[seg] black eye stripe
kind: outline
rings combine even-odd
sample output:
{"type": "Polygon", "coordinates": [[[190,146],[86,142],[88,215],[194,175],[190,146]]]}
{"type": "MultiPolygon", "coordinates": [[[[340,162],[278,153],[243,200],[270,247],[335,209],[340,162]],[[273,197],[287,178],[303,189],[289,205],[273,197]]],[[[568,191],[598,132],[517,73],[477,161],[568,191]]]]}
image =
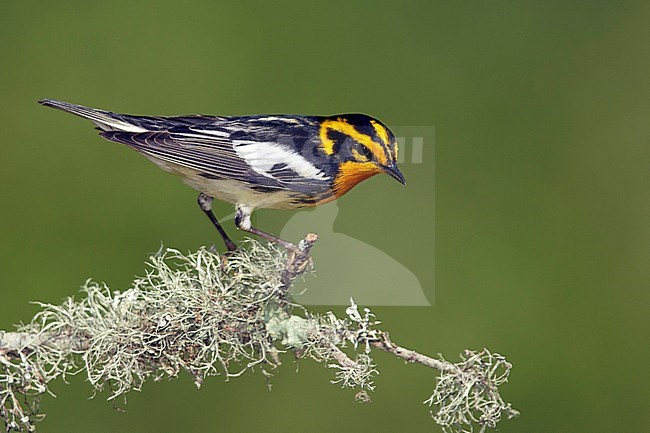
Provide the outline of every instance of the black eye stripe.
{"type": "Polygon", "coordinates": [[[373,155],[371,150],[366,146],[360,143],[355,141],[354,147],[357,152],[364,157],[368,159],[371,159],[373,155]]]}
{"type": "Polygon", "coordinates": [[[333,148],[332,146],[333,153],[338,154],[344,149],[348,149],[347,152],[354,150],[363,158],[367,160],[373,159],[374,155],[369,147],[361,143],[345,133],[332,129],[327,129],[327,138],[333,142],[333,148]]]}
{"type": "Polygon", "coordinates": [[[349,136],[339,131],[331,129],[328,129],[327,134],[328,139],[333,142],[333,150],[335,154],[339,153],[344,142],[350,138],[349,136]]]}

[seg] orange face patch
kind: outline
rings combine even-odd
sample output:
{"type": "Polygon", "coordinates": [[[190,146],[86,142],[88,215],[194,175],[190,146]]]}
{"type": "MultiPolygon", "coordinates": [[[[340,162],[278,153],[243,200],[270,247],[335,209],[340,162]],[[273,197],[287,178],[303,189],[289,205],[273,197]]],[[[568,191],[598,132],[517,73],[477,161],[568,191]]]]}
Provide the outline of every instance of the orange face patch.
{"type": "MultiPolygon", "coordinates": [[[[352,139],[366,146],[372,152],[373,156],[379,163],[383,165],[387,163],[388,158],[384,149],[381,145],[372,140],[372,137],[361,133],[352,125],[347,122],[344,118],[338,118],[335,120],[327,120],[323,121],[320,127],[320,138],[323,150],[328,155],[333,155],[335,142],[328,137],[328,131],[337,131],[346,135],[352,139]]],[[[373,125],[377,131],[377,126],[382,127],[375,122],[373,125]]],[[[388,133],[382,128],[386,137],[388,133]]],[[[384,138],[377,132],[382,139],[384,138]]]]}
{"type": "Polygon", "coordinates": [[[336,197],[339,197],[343,195],[356,185],[366,179],[381,172],[381,171],[373,162],[368,162],[361,163],[349,161],[341,164],[339,171],[335,179],[333,188],[336,197]]]}

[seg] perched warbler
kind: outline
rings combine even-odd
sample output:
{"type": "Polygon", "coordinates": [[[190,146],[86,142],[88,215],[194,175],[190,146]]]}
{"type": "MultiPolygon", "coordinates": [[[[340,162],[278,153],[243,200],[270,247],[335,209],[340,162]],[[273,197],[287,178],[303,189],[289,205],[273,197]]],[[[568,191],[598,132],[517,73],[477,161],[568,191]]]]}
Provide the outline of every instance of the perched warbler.
{"type": "Polygon", "coordinates": [[[383,171],[405,185],[405,179],[397,165],[398,145],[392,132],[378,120],[364,114],[344,114],[328,116],[262,115],[228,117],[224,116],[192,115],[167,117],[126,115],[43,98],[41,104],[68,112],[90,120],[96,125],[105,139],[125,144],[147,157],[164,170],[180,175],[187,184],[199,191],[198,204],[222,236],[228,250],[234,250],[238,247],[228,236],[212,212],[213,197],[236,205],[235,225],[239,228],[291,249],[294,245],[251,226],[251,214],[255,208],[292,209],[315,206],[340,197],[361,181],[383,171]]]}

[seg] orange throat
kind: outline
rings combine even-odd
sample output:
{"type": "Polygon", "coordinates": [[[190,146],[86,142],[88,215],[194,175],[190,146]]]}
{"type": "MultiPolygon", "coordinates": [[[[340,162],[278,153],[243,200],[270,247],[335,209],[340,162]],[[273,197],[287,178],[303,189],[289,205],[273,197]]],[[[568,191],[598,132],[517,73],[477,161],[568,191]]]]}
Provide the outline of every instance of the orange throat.
{"type": "Polygon", "coordinates": [[[346,193],[356,185],[364,180],[381,172],[381,171],[374,163],[368,162],[355,162],[349,161],[341,164],[339,171],[335,179],[333,189],[336,197],[340,197],[346,193]]]}

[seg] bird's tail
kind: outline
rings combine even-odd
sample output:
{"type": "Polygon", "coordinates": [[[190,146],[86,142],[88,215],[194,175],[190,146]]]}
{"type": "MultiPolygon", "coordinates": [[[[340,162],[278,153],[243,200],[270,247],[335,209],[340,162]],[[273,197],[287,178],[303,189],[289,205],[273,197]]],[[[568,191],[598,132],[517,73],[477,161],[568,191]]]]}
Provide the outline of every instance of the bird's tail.
{"type": "Polygon", "coordinates": [[[107,131],[144,132],[149,130],[139,126],[135,116],[129,116],[102,110],[50,99],[43,99],[37,102],[43,105],[65,111],[90,120],[102,130],[107,131]]]}

